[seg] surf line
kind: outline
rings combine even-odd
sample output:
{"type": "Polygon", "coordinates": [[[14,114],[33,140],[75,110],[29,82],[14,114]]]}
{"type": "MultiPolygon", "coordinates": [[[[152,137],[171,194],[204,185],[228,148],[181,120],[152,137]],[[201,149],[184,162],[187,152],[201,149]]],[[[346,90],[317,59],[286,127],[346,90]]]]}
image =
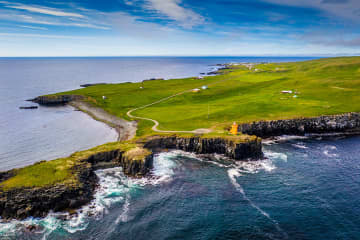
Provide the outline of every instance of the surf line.
{"type": "Polygon", "coordinates": [[[240,177],[241,175],[237,170],[236,168],[232,168],[227,171],[231,182],[237,191],[238,191],[242,194],[244,199],[249,202],[250,205],[257,210],[263,215],[270,220],[274,224],[277,231],[281,233],[285,239],[288,239],[288,234],[280,227],[278,222],[272,218],[271,217],[270,215],[255,204],[248,198],[244,190],[240,184],[236,181],[236,177],[240,177]]]}

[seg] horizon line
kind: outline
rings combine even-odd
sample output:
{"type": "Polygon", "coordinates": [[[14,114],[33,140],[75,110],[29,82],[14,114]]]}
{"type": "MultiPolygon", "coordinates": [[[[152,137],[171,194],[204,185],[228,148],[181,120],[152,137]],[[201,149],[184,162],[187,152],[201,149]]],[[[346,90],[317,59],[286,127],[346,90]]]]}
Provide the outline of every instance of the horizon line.
{"type": "Polygon", "coordinates": [[[229,58],[234,57],[234,58],[239,57],[277,57],[291,58],[302,57],[306,58],[307,57],[315,57],[313,58],[320,57],[351,57],[360,56],[360,54],[316,54],[312,55],[127,55],[105,56],[100,55],[98,56],[81,56],[83,55],[75,56],[0,56],[0,58],[115,58],[136,57],[143,57],[143,58],[147,57],[151,58],[152,57],[165,57],[163,58],[170,57],[231,57],[229,58]]]}

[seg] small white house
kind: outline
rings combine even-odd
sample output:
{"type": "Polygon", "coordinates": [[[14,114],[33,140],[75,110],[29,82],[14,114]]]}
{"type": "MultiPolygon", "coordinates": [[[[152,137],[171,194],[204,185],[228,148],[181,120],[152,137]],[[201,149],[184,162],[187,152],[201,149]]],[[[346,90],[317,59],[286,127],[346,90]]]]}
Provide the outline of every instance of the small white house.
{"type": "Polygon", "coordinates": [[[290,90],[284,90],[282,91],[281,92],[281,93],[286,94],[291,94],[294,92],[290,90]]]}
{"type": "Polygon", "coordinates": [[[202,76],[198,76],[197,79],[204,79],[204,77],[202,76]]]}

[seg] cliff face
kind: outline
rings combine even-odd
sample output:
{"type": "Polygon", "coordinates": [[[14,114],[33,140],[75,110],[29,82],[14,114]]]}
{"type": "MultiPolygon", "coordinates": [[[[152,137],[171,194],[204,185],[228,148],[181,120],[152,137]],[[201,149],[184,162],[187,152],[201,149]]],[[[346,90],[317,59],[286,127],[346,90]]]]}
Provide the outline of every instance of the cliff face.
{"type": "MultiPolygon", "coordinates": [[[[97,169],[122,166],[125,174],[130,176],[137,177],[146,175],[152,167],[153,163],[153,154],[148,151],[142,152],[142,156],[127,156],[125,151],[119,149],[106,152],[102,152],[94,154],[82,160],[72,169],[72,173],[76,176],[77,182],[72,184],[66,183],[60,183],[49,186],[40,187],[17,188],[6,190],[0,188],[0,216],[4,219],[24,219],[28,217],[45,217],[51,209],[54,212],[78,208],[88,203],[92,200],[94,192],[98,182],[98,179],[94,171],[97,169]]],[[[14,169],[12,171],[1,173],[0,177],[2,181],[6,180],[14,175],[14,169]]]]}
{"type": "Polygon", "coordinates": [[[78,176],[81,182],[81,184],[70,186],[66,184],[58,184],[46,187],[36,188],[18,188],[5,191],[1,190],[0,193],[0,216],[4,219],[24,219],[31,216],[34,217],[45,217],[51,209],[54,212],[70,209],[75,209],[90,202],[97,182],[97,177],[91,169],[84,167],[80,172],[78,176]]]}
{"type": "Polygon", "coordinates": [[[254,138],[253,140],[249,140],[241,142],[235,140],[217,137],[211,138],[191,137],[187,138],[175,137],[156,137],[152,139],[145,143],[144,147],[151,149],[175,149],[182,150],[188,152],[193,152],[199,154],[214,154],[212,153],[222,154],[228,157],[236,160],[253,159],[260,159],[263,155],[262,151],[261,138],[254,138]]]}
{"type": "Polygon", "coordinates": [[[53,95],[49,96],[41,96],[28,100],[37,103],[41,105],[63,105],[68,103],[72,101],[81,100],[83,99],[83,97],[78,95],[53,95]]]}
{"type": "Polygon", "coordinates": [[[360,113],[350,113],[346,114],[329,116],[325,116],[314,118],[293,119],[289,120],[263,121],[246,124],[239,125],[239,131],[246,134],[255,135],[261,137],[266,137],[284,135],[302,135],[314,133],[318,134],[323,133],[351,133],[356,131],[360,131],[360,113]]]}

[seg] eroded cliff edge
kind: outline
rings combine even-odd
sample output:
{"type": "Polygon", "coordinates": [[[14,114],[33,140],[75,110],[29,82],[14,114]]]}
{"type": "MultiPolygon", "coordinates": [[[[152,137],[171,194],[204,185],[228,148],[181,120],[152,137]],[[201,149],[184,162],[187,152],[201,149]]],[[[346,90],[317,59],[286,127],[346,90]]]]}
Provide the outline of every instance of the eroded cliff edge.
{"type": "Polygon", "coordinates": [[[308,134],[328,134],[351,135],[360,134],[360,113],[346,113],[346,114],[323,116],[311,118],[302,118],[285,120],[263,121],[255,122],[244,124],[239,125],[239,131],[245,134],[255,135],[261,137],[268,137],[284,135],[300,135],[302,136],[308,134]]]}
{"type": "Polygon", "coordinates": [[[143,177],[150,173],[153,166],[153,150],[175,149],[202,154],[221,154],[236,160],[254,160],[262,157],[261,138],[251,136],[203,137],[199,136],[181,137],[175,136],[155,136],[131,142],[119,142],[106,144],[89,150],[76,153],[67,158],[39,162],[31,166],[0,173],[0,215],[2,219],[24,219],[28,217],[44,217],[51,211],[55,212],[76,209],[87,204],[92,200],[98,181],[95,170],[116,167],[122,167],[122,172],[131,177],[143,177]]]}
{"type": "Polygon", "coordinates": [[[221,154],[232,159],[237,160],[255,160],[259,159],[263,157],[262,146],[262,142],[261,138],[254,136],[239,136],[205,137],[201,136],[185,137],[170,136],[164,137],[155,136],[150,138],[145,142],[144,147],[150,149],[154,150],[171,149],[176,149],[188,152],[192,152],[198,154],[221,154]]]}
{"type": "Polygon", "coordinates": [[[67,158],[53,160],[51,161],[42,161],[33,165],[20,169],[16,169],[0,173],[0,215],[2,219],[24,219],[28,217],[45,217],[51,211],[55,212],[69,210],[78,208],[90,202],[93,198],[93,194],[98,183],[98,179],[94,170],[113,167],[122,167],[124,173],[132,177],[141,177],[146,175],[152,167],[153,161],[153,153],[148,150],[132,144],[112,143],[93,148],[89,150],[76,153],[67,158]]]}

